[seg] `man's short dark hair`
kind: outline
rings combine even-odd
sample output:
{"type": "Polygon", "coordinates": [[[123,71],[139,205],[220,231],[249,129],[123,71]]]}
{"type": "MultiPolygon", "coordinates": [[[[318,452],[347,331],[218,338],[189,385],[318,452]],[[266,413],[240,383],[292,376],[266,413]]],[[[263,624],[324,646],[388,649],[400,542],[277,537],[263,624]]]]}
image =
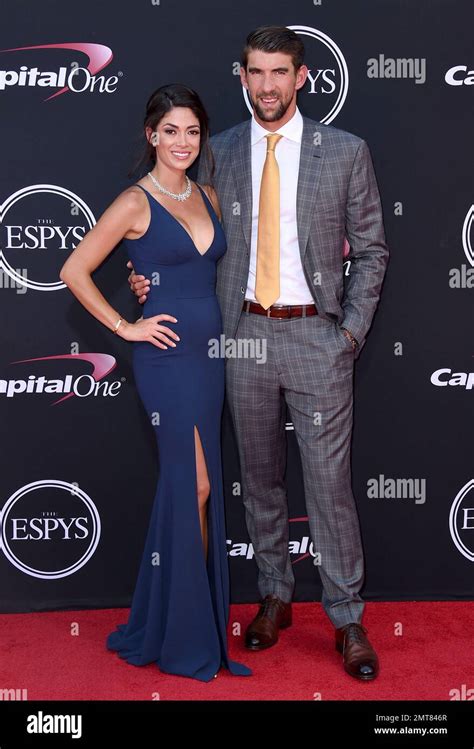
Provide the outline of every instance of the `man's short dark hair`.
{"type": "Polygon", "coordinates": [[[280,52],[285,53],[291,56],[295,71],[299,69],[304,62],[304,44],[294,31],[285,26],[262,26],[251,32],[246,39],[246,44],[242,52],[241,59],[241,64],[244,69],[247,70],[248,55],[251,50],[258,50],[269,53],[276,52],[280,52]]]}

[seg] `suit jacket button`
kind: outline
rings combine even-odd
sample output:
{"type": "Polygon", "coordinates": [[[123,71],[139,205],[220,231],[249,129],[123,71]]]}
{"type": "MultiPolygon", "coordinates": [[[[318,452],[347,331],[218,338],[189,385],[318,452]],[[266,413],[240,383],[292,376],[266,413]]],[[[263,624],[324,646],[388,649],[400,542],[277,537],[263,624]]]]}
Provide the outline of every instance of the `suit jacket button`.
{"type": "Polygon", "coordinates": [[[242,288],[240,289],[242,294],[246,293],[245,292],[245,291],[244,287],[240,287],[242,288]]]}

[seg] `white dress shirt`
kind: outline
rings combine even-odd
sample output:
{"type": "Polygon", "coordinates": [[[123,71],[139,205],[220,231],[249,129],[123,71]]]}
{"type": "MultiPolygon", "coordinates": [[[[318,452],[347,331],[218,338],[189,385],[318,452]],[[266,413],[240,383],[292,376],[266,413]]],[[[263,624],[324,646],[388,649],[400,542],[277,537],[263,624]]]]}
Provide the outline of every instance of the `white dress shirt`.
{"type": "MultiPolygon", "coordinates": [[[[280,179],[280,295],[274,303],[291,305],[310,304],[314,302],[303,271],[298,241],[296,206],[297,187],[303,124],[303,118],[297,107],[295,113],[291,119],[276,132],[283,136],[276,145],[275,156],[279,167],[280,179]]],[[[252,226],[249,275],[245,299],[255,301],[255,285],[257,250],[258,218],[261,177],[266,156],[267,141],[264,137],[270,133],[258,123],[253,114],[251,122],[251,144],[252,202],[252,226]]]]}

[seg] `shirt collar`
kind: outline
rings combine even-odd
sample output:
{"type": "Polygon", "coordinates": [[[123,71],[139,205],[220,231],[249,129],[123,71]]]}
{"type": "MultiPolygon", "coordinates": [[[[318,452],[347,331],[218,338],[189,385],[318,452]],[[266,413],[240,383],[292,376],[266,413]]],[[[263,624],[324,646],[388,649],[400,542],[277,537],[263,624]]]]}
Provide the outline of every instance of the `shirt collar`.
{"type": "MultiPolygon", "coordinates": [[[[303,130],[303,119],[300,111],[297,106],[294,114],[291,119],[275,132],[296,143],[301,143],[303,130]]],[[[262,127],[256,120],[254,114],[252,114],[251,123],[251,144],[252,146],[269,134],[269,131],[262,127]]]]}

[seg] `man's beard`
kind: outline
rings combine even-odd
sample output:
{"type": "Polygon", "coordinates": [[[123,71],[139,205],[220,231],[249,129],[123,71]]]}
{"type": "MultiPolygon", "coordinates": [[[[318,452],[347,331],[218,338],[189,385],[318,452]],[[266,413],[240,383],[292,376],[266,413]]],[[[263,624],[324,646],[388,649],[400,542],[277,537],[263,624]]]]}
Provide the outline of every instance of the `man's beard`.
{"type": "Polygon", "coordinates": [[[286,104],[279,99],[278,105],[276,109],[273,113],[266,113],[261,107],[258,99],[252,100],[252,104],[255,111],[258,116],[262,121],[271,122],[280,120],[284,116],[288,109],[291,102],[291,98],[286,104]]]}

